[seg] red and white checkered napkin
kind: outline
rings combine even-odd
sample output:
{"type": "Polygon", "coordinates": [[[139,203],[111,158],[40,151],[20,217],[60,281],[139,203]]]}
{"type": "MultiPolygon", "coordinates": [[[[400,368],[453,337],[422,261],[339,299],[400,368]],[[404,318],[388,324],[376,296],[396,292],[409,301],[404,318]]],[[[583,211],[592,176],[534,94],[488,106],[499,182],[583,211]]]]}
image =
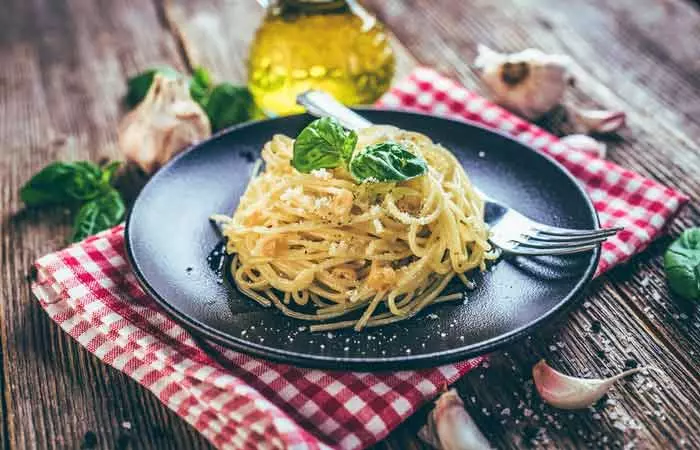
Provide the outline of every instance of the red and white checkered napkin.
{"type": "Polygon", "coordinates": [[[124,226],[120,225],[61,251],[44,256],[36,262],[37,280],[31,288],[50,317],[83,346],[103,361],[130,376],[152,392],[165,404],[207,437],[216,446],[223,449],[275,448],[280,449],[361,449],[381,439],[447,384],[451,383],[479,363],[479,359],[422,371],[408,371],[380,374],[313,370],[266,362],[210,344],[216,355],[205,353],[187,331],[177,324],[141,289],[126,260],[124,245],[124,226]]]}
{"type": "MultiPolygon", "coordinates": [[[[292,449],[323,448],[360,449],[378,441],[446,384],[451,383],[479,363],[478,359],[427,370],[376,374],[311,370],[270,363],[212,345],[215,355],[203,351],[189,333],[174,322],[143,292],[129,268],[124,253],[123,226],[118,226],[61,251],[43,257],[36,262],[37,276],[33,291],[51,318],[82,345],[102,360],[136,380],[219,447],[229,449],[271,448],[292,449]]],[[[428,69],[420,69],[383,97],[381,104],[388,107],[401,106],[464,117],[510,132],[522,140],[554,156],[574,173],[586,186],[595,203],[604,225],[623,224],[628,230],[606,243],[599,271],[606,270],[647,245],[687,199],[682,195],[614,165],[567,148],[550,135],[497,107],[428,69]]]]}

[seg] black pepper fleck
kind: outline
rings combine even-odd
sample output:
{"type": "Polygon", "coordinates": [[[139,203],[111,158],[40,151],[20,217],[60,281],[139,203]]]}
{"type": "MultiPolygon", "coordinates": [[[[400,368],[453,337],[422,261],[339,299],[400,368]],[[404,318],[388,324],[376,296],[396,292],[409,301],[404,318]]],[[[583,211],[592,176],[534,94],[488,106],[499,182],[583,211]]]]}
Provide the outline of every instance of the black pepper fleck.
{"type": "Polygon", "coordinates": [[[127,433],[123,433],[118,436],[116,445],[116,449],[119,450],[125,450],[129,447],[131,440],[131,436],[127,433]]]}
{"type": "Polygon", "coordinates": [[[36,267],[35,266],[31,266],[31,267],[28,274],[26,275],[26,279],[28,282],[32,282],[36,280],[37,278],[38,272],[36,267]]]}
{"type": "Polygon", "coordinates": [[[188,267],[185,269],[187,273],[189,273],[193,271],[193,268],[192,267],[188,267]]]}
{"type": "Polygon", "coordinates": [[[598,400],[594,405],[595,410],[600,410],[605,409],[606,405],[607,407],[607,402],[609,398],[608,394],[606,394],[598,400]]]}
{"type": "Polygon", "coordinates": [[[245,151],[241,152],[241,155],[245,161],[249,163],[253,163],[255,161],[255,157],[252,152],[248,151],[245,151]]]}
{"type": "Polygon", "coordinates": [[[172,437],[172,433],[168,430],[157,426],[152,428],[152,432],[155,438],[158,439],[168,439],[172,437]]]}
{"type": "Polygon", "coordinates": [[[625,360],[625,368],[627,369],[631,369],[639,367],[638,366],[638,362],[635,360],[630,358],[625,360]]]}
{"type": "Polygon", "coordinates": [[[531,441],[535,439],[538,433],[538,429],[536,427],[529,425],[528,425],[524,427],[523,432],[523,437],[524,437],[526,441],[531,441]]]}
{"type": "Polygon", "coordinates": [[[97,436],[95,432],[91,431],[87,431],[84,436],[83,438],[83,442],[81,446],[81,449],[94,449],[97,444],[97,436]]]}

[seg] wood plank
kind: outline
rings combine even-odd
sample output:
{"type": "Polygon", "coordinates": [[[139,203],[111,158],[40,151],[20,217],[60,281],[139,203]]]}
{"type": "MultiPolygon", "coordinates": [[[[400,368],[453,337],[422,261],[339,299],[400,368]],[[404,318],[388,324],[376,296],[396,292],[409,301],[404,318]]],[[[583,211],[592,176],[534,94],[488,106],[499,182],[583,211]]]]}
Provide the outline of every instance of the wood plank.
{"type": "MultiPolygon", "coordinates": [[[[673,69],[680,64],[698,65],[688,57],[689,48],[697,48],[699,11],[681,2],[636,2],[571,1],[563,9],[558,2],[544,0],[538,8],[523,0],[502,1],[497,4],[486,0],[437,6],[429,1],[367,1],[421,63],[432,65],[456,77],[472,89],[483,92],[469,64],[475,56],[476,43],[484,43],[498,49],[513,51],[533,46],[549,51],[568,53],[578,61],[579,84],[572,96],[573,101],[627,110],[630,128],[622,133],[622,141],[612,143],[611,160],[684,191],[694,199],[700,192],[700,179],[694,175],[700,165],[695,118],[691,117],[698,87],[694,74],[673,69]],[[656,51],[649,50],[647,42],[655,42],[656,51]]],[[[637,360],[663,367],[691,405],[698,402],[698,359],[695,354],[700,339],[692,308],[669,295],[661,266],[661,255],[668,243],[668,239],[657,243],[630,264],[606,275],[589,301],[594,307],[577,309],[561,332],[565,348],[556,351],[562,366],[580,373],[584,366],[618,368],[629,353],[637,360]],[[612,347],[604,362],[595,352],[601,345],[584,328],[595,319],[614,332],[605,338],[612,347]]],[[[623,445],[635,438],[639,448],[675,447],[697,442],[697,418],[673,413],[682,405],[665,404],[667,395],[676,396],[679,392],[660,391],[659,409],[669,415],[657,417],[649,403],[629,390],[617,405],[641,423],[641,430],[621,436],[607,411],[598,423],[590,416],[574,415],[575,422],[582,434],[557,431],[552,425],[545,427],[553,441],[547,446],[561,448],[603,444],[590,438],[620,440],[623,445]]],[[[478,405],[507,405],[517,392],[521,397],[525,391],[519,387],[530,375],[490,370],[486,383],[480,383],[477,373],[468,375],[460,386],[480,399],[478,405]]],[[[541,334],[531,342],[532,352],[519,348],[494,356],[495,367],[528,368],[541,355],[546,355],[552,340],[541,334]]],[[[515,425],[541,426],[521,416],[519,424],[484,418],[479,421],[500,447],[516,447],[524,429],[515,425]]],[[[692,205],[670,230],[674,233],[700,219],[696,205],[692,205]]],[[[471,414],[479,414],[479,408],[474,407],[471,414]]]]}
{"type": "Polygon", "coordinates": [[[158,63],[168,63],[182,67],[175,42],[163,28],[153,4],[137,1],[47,0],[31,2],[17,0],[4,2],[0,22],[0,140],[3,144],[0,160],[0,312],[4,392],[1,414],[8,429],[2,442],[8,448],[25,449],[80,448],[86,432],[94,431],[98,448],[124,448],[125,431],[120,425],[123,420],[132,423],[131,441],[134,448],[211,448],[201,436],[125,375],[107,367],[76,344],[48,319],[29,292],[27,276],[31,263],[39,256],[62,247],[68,234],[69,219],[60,211],[24,211],[18,197],[18,187],[44,165],[57,159],[94,159],[117,156],[115,134],[126,77],[140,69],[158,63]]]}

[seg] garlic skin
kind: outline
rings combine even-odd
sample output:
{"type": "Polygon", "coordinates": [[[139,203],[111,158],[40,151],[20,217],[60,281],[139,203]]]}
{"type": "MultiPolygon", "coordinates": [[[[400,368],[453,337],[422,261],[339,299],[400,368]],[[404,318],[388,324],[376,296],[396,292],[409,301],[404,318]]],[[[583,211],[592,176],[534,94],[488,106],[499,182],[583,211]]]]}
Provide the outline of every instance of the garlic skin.
{"type": "Polygon", "coordinates": [[[453,388],[441,394],[428,417],[426,425],[420,429],[418,435],[421,440],[439,450],[479,450],[492,448],[488,441],[478,428],[471,417],[464,408],[464,404],[457,391],[453,388]]]}
{"type": "Polygon", "coordinates": [[[569,147],[592,155],[598,158],[605,159],[607,152],[607,148],[606,144],[595,139],[585,134],[573,134],[561,138],[560,141],[569,147]]]}
{"type": "Polygon", "coordinates": [[[621,111],[595,110],[587,109],[576,109],[570,108],[571,115],[576,129],[579,133],[583,133],[588,134],[592,133],[599,134],[607,134],[616,132],[626,124],[626,114],[621,111]]]}
{"type": "Polygon", "coordinates": [[[119,126],[118,143],[127,160],[136,163],[146,174],[151,174],[183,149],[211,135],[211,126],[207,115],[197,103],[192,100],[187,81],[183,79],[169,79],[156,75],[146,97],[137,107],[123,118],[119,126]]]}
{"type": "Polygon", "coordinates": [[[615,376],[603,379],[595,379],[579,378],[565,375],[551,368],[544,359],[533,367],[532,373],[535,386],[541,398],[550,405],[562,409],[581,409],[589,407],[602,398],[614,383],[622,378],[647,369],[660,370],[652,367],[639,367],[625,371],[615,376]]]}
{"type": "Polygon", "coordinates": [[[516,53],[507,54],[497,52],[484,45],[480,44],[478,48],[478,54],[474,62],[474,67],[479,71],[480,77],[491,93],[493,101],[513,112],[531,120],[536,120],[562,102],[566,88],[573,80],[570,70],[571,60],[567,55],[549,54],[533,48],[516,53]]]}

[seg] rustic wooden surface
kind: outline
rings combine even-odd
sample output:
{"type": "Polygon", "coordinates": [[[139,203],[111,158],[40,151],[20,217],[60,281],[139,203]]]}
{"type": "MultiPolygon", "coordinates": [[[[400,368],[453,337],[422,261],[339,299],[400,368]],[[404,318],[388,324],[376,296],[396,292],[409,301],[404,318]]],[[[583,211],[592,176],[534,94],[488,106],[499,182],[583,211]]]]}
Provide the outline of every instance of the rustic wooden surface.
{"type": "MultiPolygon", "coordinates": [[[[101,364],[53,325],[31,298],[26,277],[33,259],[64,245],[70,220],[60,212],[26,212],[18,200],[18,188],[31,174],[55,159],[95,159],[118,156],[114,135],[128,75],[161,62],[183,69],[200,64],[211,68],[218,79],[245,80],[245,52],[261,13],[253,0],[178,0],[149,2],[137,0],[3,0],[0,18],[0,285],[0,341],[2,345],[0,449],[80,449],[87,431],[95,432],[98,448],[125,448],[123,421],[132,422],[131,449],[211,448],[203,438],[129,378],[101,364]]],[[[695,309],[668,294],[660,258],[671,237],[666,236],[625,267],[620,267],[593,283],[587,301],[563,322],[491,357],[488,368],[476,369],[457,384],[472,415],[497,448],[600,448],[700,448],[700,319],[695,309]],[[541,404],[532,391],[529,369],[542,356],[567,372],[594,375],[613,373],[632,363],[657,366],[667,374],[638,377],[620,384],[603,403],[590,411],[563,414],[541,404]],[[596,321],[603,325],[597,334],[590,330],[596,321]]],[[[432,66],[459,79],[469,88],[481,90],[470,67],[478,42],[503,50],[518,50],[529,46],[570,54],[578,61],[578,82],[571,101],[627,110],[630,126],[611,144],[610,159],[698,198],[700,194],[700,16],[698,4],[679,0],[571,0],[564,5],[556,0],[474,0],[466,2],[418,0],[366,1],[395,35],[401,75],[418,63],[432,66]]],[[[399,428],[377,449],[424,449],[414,436],[425,416],[422,411],[399,428]]],[[[700,209],[693,202],[670,228],[669,236],[700,221],[700,209]]]]}

